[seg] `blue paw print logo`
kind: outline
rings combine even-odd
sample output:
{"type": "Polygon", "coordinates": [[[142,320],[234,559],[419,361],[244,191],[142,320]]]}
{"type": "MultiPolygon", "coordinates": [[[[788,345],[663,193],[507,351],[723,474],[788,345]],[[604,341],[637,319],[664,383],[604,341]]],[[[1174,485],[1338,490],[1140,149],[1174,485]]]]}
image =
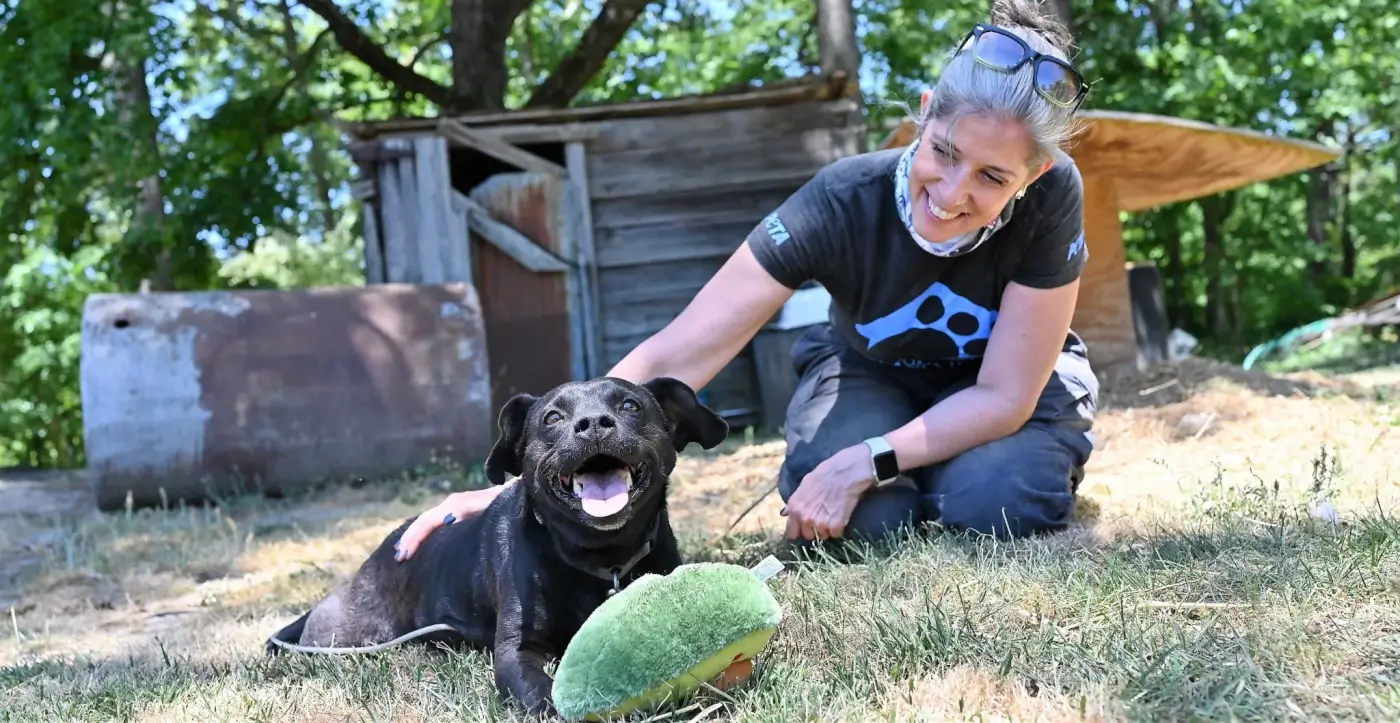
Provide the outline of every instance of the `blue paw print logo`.
{"type": "Polygon", "coordinates": [[[867,341],[867,349],[871,349],[882,342],[913,330],[927,330],[943,334],[955,344],[960,358],[979,357],[984,350],[998,313],[983,307],[957,294],[941,282],[937,282],[923,293],[887,315],[863,324],[857,324],[855,328],[867,341]]]}

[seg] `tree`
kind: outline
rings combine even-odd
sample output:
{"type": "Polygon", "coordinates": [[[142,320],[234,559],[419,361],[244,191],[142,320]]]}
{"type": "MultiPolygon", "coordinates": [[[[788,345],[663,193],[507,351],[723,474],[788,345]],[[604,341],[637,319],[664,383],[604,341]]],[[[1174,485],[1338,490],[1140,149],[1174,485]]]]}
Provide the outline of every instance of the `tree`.
{"type": "MultiPolygon", "coordinates": [[[[398,62],[331,0],[302,0],[302,4],[324,19],[340,46],[400,90],[419,95],[449,113],[482,110],[504,110],[510,72],[505,46],[517,19],[530,5],[530,0],[450,0],[450,27],[443,35],[452,48],[452,82],[450,87],[417,72],[411,65],[398,62]]],[[[533,92],[525,106],[535,108],[565,107],[585,87],[651,0],[606,0],[592,24],[585,30],[576,45],[554,67],[533,92]]]]}

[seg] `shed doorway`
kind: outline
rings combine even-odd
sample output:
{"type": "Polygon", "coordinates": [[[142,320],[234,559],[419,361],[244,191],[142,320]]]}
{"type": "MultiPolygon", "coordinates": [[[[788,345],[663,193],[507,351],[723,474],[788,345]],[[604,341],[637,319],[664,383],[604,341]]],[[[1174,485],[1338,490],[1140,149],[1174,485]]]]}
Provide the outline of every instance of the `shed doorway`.
{"type": "MultiPolygon", "coordinates": [[[[491,376],[492,407],[499,410],[512,396],[523,393],[539,395],[582,374],[574,362],[570,309],[572,288],[569,271],[533,270],[482,236],[479,223],[469,223],[468,239],[472,278],[482,306],[491,376]]],[[[560,211],[562,184],[473,148],[449,145],[449,169],[452,188],[485,210],[491,217],[572,267],[577,256],[567,240],[560,211]]],[[[521,144],[516,147],[560,165],[565,165],[565,143],[521,144]]]]}

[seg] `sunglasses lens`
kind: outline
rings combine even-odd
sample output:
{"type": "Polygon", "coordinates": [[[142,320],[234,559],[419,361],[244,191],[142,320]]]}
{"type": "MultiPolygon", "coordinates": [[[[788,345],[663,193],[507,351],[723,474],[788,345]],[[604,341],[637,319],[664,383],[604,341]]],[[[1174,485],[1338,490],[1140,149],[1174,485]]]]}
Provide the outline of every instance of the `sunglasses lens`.
{"type": "Polygon", "coordinates": [[[982,33],[975,43],[975,57],[980,61],[988,65],[1007,71],[1021,61],[1025,54],[1025,50],[1015,39],[994,31],[988,31],[982,33]]]}
{"type": "Polygon", "coordinates": [[[1076,76],[1068,71],[1064,66],[1051,62],[1039,62],[1036,66],[1036,84],[1045,93],[1063,103],[1069,103],[1074,100],[1080,88],[1080,84],[1076,76]]]}

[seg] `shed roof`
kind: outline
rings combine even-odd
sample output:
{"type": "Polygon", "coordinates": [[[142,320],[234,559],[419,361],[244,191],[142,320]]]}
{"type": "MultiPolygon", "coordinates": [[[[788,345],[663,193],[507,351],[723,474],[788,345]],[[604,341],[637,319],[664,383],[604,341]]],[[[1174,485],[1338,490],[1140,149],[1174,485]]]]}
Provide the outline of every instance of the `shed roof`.
{"type": "Polygon", "coordinates": [[[349,132],[359,140],[369,140],[377,136],[434,131],[442,120],[449,118],[470,127],[496,127],[526,124],[539,125],[577,124],[627,118],[650,117],[744,108],[774,106],[843,98],[855,89],[842,70],[830,74],[814,73],[758,87],[744,85],[709,93],[664,98],[602,103],[558,109],[526,109],[472,113],[446,117],[407,117],[367,122],[346,122],[349,132]]]}
{"type": "MultiPolygon", "coordinates": [[[[1079,116],[1084,125],[1072,143],[1069,151],[1084,174],[1113,178],[1120,210],[1135,211],[1202,197],[1319,166],[1338,158],[1341,152],[1321,144],[1179,118],[1149,114],[1113,111],[1082,111],[1079,116]]],[[[882,144],[882,148],[905,144],[912,140],[913,124],[906,120],[882,144]]]]}

